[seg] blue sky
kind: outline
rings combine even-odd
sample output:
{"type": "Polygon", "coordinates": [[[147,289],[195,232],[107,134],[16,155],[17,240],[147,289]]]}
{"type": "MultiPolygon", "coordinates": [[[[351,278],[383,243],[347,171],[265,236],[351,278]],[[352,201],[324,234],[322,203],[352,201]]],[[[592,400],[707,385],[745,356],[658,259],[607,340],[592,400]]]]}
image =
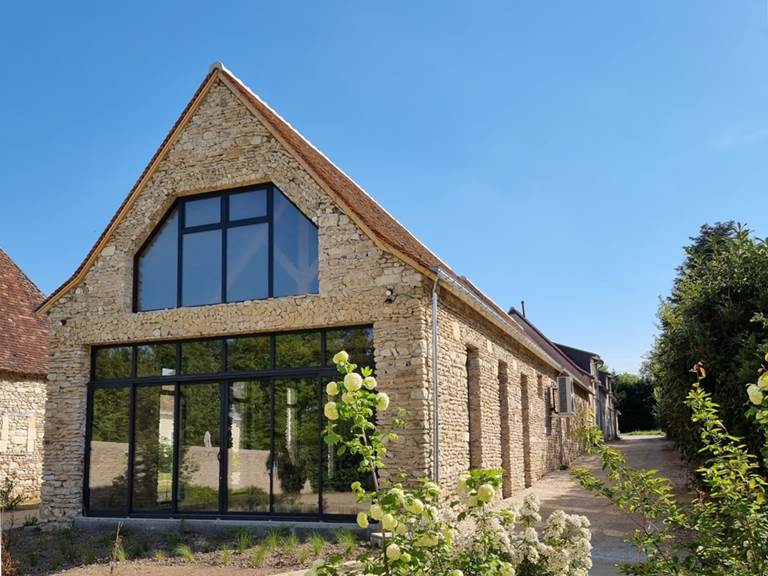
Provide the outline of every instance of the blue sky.
{"type": "Polygon", "coordinates": [[[598,352],[617,370],[636,370],[653,341],[658,297],[668,292],[684,244],[702,223],[728,219],[744,221],[764,237],[768,174],[768,14],[765,0],[493,2],[423,1],[187,2],[50,2],[44,5],[17,2],[5,6],[0,47],[4,56],[0,96],[0,244],[47,294],[71,274],[113,214],[214,60],[220,60],[301,131],[458,272],[466,275],[504,307],[525,301],[529,317],[553,339],[598,352]]]}

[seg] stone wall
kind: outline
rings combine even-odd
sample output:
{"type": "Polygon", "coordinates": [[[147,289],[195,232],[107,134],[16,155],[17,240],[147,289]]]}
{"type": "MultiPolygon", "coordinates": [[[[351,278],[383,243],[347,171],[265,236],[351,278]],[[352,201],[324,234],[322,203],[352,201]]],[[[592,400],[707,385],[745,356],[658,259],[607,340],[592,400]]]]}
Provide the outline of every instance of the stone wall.
{"type": "MultiPolygon", "coordinates": [[[[407,425],[389,456],[390,469],[404,468],[416,476],[428,475],[432,469],[431,326],[430,292],[433,285],[417,271],[378,247],[330,198],[315,181],[224,84],[217,81],[191,117],[80,284],[51,306],[49,383],[46,410],[42,517],[50,523],[66,523],[81,513],[87,387],[90,371],[89,349],[94,345],[371,324],[374,328],[375,361],[380,388],[390,394],[393,406],[407,409],[407,425]],[[177,197],[271,181],[319,227],[319,294],[136,313],[132,312],[133,258],[177,197]]],[[[441,479],[451,483],[469,466],[467,347],[478,352],[471,369],[476,369],[477,396],[472,403],[472,416],[478,424],[474,436],[473,458],[484,467],[508,467],[507,491],[521,487],[553,467],[555,441],[545,435],[544,387],[553,385],[556,371],[446,292],[441,294],[440,316],[441,440],[440,460],[441,479]],[[506,394],[500,394],[499,366],[506,367],[506,394]],[[527,392],[521,385],[524,375],[528,382],[527,392]],[[499,404],[503,396],[507,404],[505,412],[499,404]],[[510,449],[502,458],[502,442],[510,449]],[[524,442],[524,429],[531,440],[524,442]]],[[[393,412],[384,413],[380,423],[386,427],[393,412]]]]}
{"type": "Polygon", "coordinates": [[[411,416],[391,459],[419,474],[425,473],[425,454],[429,453],[425,400],[427,343],[424,339],[428,296],[422,275],[377,247],[338,207],[225,85],[218,83],[214,85],[143,190],[80,285],[63,296],[51,309],[49,394],[47,406],[46,435],[47,458],[44,468],[43,493],[43,518],[51,522],[66,522],[81,513],[87,382],[90,368],[89,352],[91,345],[368,324],[374,325],[375,360],[381,388],[389,393],[394,405],[406,407],[411,416]],[[274,182],[319,228],[319,294],[138,313],[132,313],[133,256],[154,229],[176,197],[210,190],[231,188],[260,182],[274,182]],[[385,303],[387,289],[395,291],[394,303],[385,303]]]}
{"type": "Polygon", "coordinates": [[[18,492],[27,499],[37,499],[40,495],[40,486],[43,458],[43,441],[46,389],[44,380],[28,376],[23,376],[0,373],[0,482],[9,477],[14,479],[18,492]]]}
{"type": "MultiPolygon", "coordinates": [[[[502,469],[505,473],[504,494],[527,486],[547,472],[569,462],[581,449],[578,441],[573,440],[572,431],[576,429],[577,415],[555,415],[548,402],[549,392],[556,384],[557,371],[523,347],[510,336],[480,317],[478,313],[443,290],[439,295],[440,387],[440,480],[448,487],[453,486],[459,475],[470,467],[502,469]]],[[[587,393],[581,390],[576,402],[581,410],[590,399],[587,393]]]]}

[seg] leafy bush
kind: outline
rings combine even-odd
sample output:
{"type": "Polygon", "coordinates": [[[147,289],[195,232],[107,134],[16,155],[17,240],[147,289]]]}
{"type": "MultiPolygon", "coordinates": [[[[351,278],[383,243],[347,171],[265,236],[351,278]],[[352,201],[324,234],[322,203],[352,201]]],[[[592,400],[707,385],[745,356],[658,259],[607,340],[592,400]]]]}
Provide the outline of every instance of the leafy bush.
{"type": "Polygon", "coordinates": [[[620,412],[619,419],[619,429],[622,433],[643,430],[657,429],[656,408],[656,402],[654,394],[654,386],[652,381],[648,376],[625,373],[619,373],[615,377],[614,391],[617,403],[617,407],[620,412]]]}
{"type": "MultiPolygon", "coordinates": [[[[360,575],[415,576],[586,576],[591,565],[589,524],[586,518],[568,515],[559,511],[552,514],[540,534],[535,527],[540,521],[538,501],[530,495],[519,510],[505,509],[496,510],[492,506],[502,484],[502,472],[494,470],[472,470],[461,477],[458,488],[459,496],[452,498],[444,496],[438,484],[423,479],[406,487],[402,482],[384,482],[380,474],[388,444],[398,439],[395,433],[381,431],[374,422],[374,413],[389,409],[389,398],[385,393],[376,391],[377,383],[369,368],[359,371],[343,350],[332,358],[343,377],[343,383],[330,382],[325,390],[331,399],[325,406],[324,412],[329,422],[323,436],[340,456],[350,453],[360,458],[359,472],[370,475],[374,489],[368,491],[359,480],[351,485],[358,501],[369,503],[368,511],[358,513],[357,521],[361,528],[368,528],[371,522],[378,522],[381,529],[382,546],[363,551],[354,567],[344,566],[345,557],[339,553],[319,562],[306,574],[316,576],[360,575]]],[[[395,426],[403,425],[400,416],[393,419],[395,426]]]]}
{"type": "MultiPolygon", "coordinates": [[[[653,576],[768,576],[768,507],[766,503],[767,483],[761,472],[757,457],[749,451],[742,439],[729,434],[719,415],[719,407],[702,385],[706,374],[700,362],[692,369],[699,377],[688,393],[685,404],[692,414],[690,423],[701,444],[702,465],[696,472],[703,488],[690,504],[680,502],[674,494],[672,484],[655,471],[638,470],[629,466],[620,452],[606,446],[598,429],[591,425],[582,431],[590,450],[600,452],[607,479],[603,480],[587,470],[577,469],[574,474],[584,488],[607,497],[618,507],[628,512],[641,514],[645,519],[631,540],[647,555],[643,564],[622,566],[623,574],[653,576]]],[[[768,375],[762,374],[757,384],[748,387],[749,398],[754,405],[748,412],[763,430],[759,437],[765,450],[768,442],[768,375]]]]}
{"type": "Polygon", "coordinates": [[[761,314],[768,310],[768,244],[765,240],[753,237],[748,229],[733,222],[702,226],[700,232],[685,249],[686,258],[678,269],[671,294],[661,303],[658,313],[660,332],[650,356],[648,367],[656,383],[660,424],[681,449],[686,458],[697,462],[703,443],[691,426],[691,412],[685,401],[690,389],[689,366],[700,359],[705,362],[713,376],[700,384],[719,406],[719,415],[731,433],[743,437],[753,453],[758,453],[760,433],[754,421],[745,416],[743,384],[752,378],[756,358],[768,351],[768,323],[761,314]]]}

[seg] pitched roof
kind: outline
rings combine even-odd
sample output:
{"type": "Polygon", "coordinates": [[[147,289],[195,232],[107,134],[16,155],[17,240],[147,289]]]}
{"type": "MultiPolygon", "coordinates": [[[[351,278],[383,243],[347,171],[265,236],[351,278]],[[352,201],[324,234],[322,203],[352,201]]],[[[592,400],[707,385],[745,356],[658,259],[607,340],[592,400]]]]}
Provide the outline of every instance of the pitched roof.
{"type": "MultiPolygon", "coordinates": [[[[481,303],[479,308],[486,308],[495,321],[509,324],[510,317],[494,302],[464,277],[455,273],[347,175],[220,63],[215,63],[131,190],[106,228],[72,276],[51,294],[40,306],[39,311],[47,311],[52,304],[83,279],[123,216],[129,209],[180,132],[212,85],[217,81],[221,81],[241,97],[254,114],[297,159],[319,184],[380,248],[391,253],[432,279],[438,276],[437,268],[462,290],[481,303]]],[[[554,361],[547,352],[543,353],[515,326],[505,326],[509,332],[550,363],[554,361]]]]}
{"type": "Polygon", "coordinates": [[[526,331],[534,341],[554,357],[560,360],[563,365],[568,368],[574,378],[581,386],[589,391],[591,387],[590,383],[591,375],[586,372],[567,355],[565,354],[530,321],[515,308],[511,307],[508,313],[524,327],[526,331]]]}
{"type": "Polygon", "coordinates": [[[48,318],[35,314],[35,308],[44,298],[43,294],[2,249],[0,249],[0,372],[8,372],[18,374],[43,376],[47,374],[48,366],[48,318]]]}
{"type": "Polygon", "coordinates": [[[584,370],[589,373],[591,373],[591,360],[594,358],[599,358],[598,354],[577,348],[558,343],[556,346],[566,355],[570,358],[584,370]]]}

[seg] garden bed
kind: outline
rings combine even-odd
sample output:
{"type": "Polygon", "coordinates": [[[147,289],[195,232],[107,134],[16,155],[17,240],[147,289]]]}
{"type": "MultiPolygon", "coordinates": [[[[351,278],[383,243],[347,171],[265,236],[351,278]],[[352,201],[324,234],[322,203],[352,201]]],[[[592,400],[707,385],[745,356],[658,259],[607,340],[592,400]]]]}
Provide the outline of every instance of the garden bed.
{"type": "Polygon", "coordinates": [[[274,529],[258,540],[249,529],[232,530],[213,536],[185,532],[147,533],[126,528],[121,531],[121,543],[115,547],[116,532],[112,531],[86,532],[71,528],[51,532],[43,531],[38,527],[27,527],[14,530],[10,549],[14,560],[19,563],[17,573],[33,576],[65,573],[69,576],[92,576],[109,573],[109,565],[114,553],[117,558],[115,575],[152,574],[190,576],[217,573],[225,574],[236,573],[264,576],[308,568],[316,560],[336,553],[351,558],[359,554],[362,543],[354,532],[342,529],[334,534],[313,533],[303,538],[286,529],[274,529]]]}

